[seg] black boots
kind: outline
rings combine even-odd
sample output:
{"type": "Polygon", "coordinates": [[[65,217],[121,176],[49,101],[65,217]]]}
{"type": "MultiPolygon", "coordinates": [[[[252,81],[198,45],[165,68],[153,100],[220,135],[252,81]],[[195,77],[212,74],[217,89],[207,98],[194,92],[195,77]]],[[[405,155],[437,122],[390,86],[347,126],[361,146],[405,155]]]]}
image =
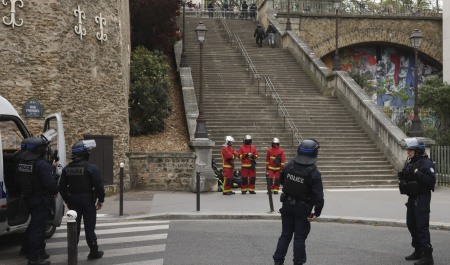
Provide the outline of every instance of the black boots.
{"type": "Polygon", "coordinates": [[[97,241],[94,240],[92,243],[93,244],[89,244],[90,252],[88,256],[86,257],[90,260],[94,259],[98,259],[102,257],[104,254],[104,252],[102,251],[98,251],[98,248],[97,241]]]}
{"type": "Polygon", "coordinates": [[[406,260],[417,260],[421,259],[423,255],[423,251],[419,249],[415,249],[415,251],[410,255],[405,257],[406,260]]]}
{"type": "Polygon", "coordinates": [[[41,259],[39,258],[31,258],[33,259],[29,259],[27,265],[50,265],[51,263],[50,261],[41,259]]]}
{"type": "Polygon", "coordinates": [[[413,264],[415,265],[434,265],[433,257],[431,252],[424,252],[422,257],[418,261],[413,264]]]}

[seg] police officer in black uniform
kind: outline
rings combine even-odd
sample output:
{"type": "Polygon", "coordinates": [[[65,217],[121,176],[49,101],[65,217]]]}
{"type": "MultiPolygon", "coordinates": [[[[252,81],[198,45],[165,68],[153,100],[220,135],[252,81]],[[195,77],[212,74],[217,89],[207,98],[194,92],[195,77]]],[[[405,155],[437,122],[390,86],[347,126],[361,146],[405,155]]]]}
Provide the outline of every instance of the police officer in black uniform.
{"type": "Polygon", "coordinates": [[[400,193],[408,195],[407,210],[407,226],[412,238],[412,247],[416,250],[410,255],[405,257],[406,260],[418,260],[414,265],[434,265],[432,254],[433,249],[430,240],[429,224],[430,214],[431,192],[434,188],[436,181],[434,163],[428,157],[425,151],[425,145],[422,140],[415,138],[409,138],[405,140],[407,147],[408,158],[403,169],[399,174],[399,183],[400,193]]]}
{"type": "Polygon", "coordinates": [[[265,38],[265,34],[263,29],[262,28],[260,24],[258,24],[256,29],[254,33],[254,37],[256,37],[256,42],[257,44],[261,49],[263,40],[265,38]]]}
{"type": "Polygon", "coordinates": [[[320,173],[315,165],[320,147],[319,143],[313,139],[304,139],[299,146],[297,154],[283,169],[280,174],[280,179],[283,186],[283,193],[280,197],[282,204],[280,211],[282,219],[282,232],[277,244],[277,248],[273,256],[275,265],[283,265],[288,248],[293,235],[294,235],[294,265],[300,265],[306,262],[306,257],[305,242],[311,227],[310,222],[320,216],[324,205],[323,185],[320,173]],[[311,212],[314,206],[314,213],[311,212]]]}
{"type": "Polygon", "coordinates": [[[247,20],[248,12],[248,5],[245,0],[244,2],[243,0],[242,9],[242,16],[243,20],[245,17],[245,20],[247,20]]]}
{"type": "Polygon", "coordinates": [[[79,243],[81,219],[83,217],[86,240],[90,250],[87,259],[97,259],[103,257],[104,251],[98,251],[97,237],[95,233],[96,219],[96,210],[100,210],[103,205],[105,194],[103,181],[99,169],[93,164],[89,163],[90,150],[96,147],[95,140],[85,140],[75,143],[72,147],[72,162],[63,169],[59,185],[60,193],[69,209],[77,212],[77,238],[79,243]]]}
{"type": "Polygon", "coordinates": [[[24,153],[21,161],[19,162],[16,175],[21,191],[21,196],[25,201],[31,213],[31,220],[27,228],[28,238],[28,265],[47,265],[51,262],[47,260],[49,256],[45,251],[45,237],[46,221],[51,209],[51,204],[54,198],[58,193],[58,186],[53,174],[54,167],[43,158],[50,140],[40,136],[29,139],[27,143],[27,149],[24,153]]]}

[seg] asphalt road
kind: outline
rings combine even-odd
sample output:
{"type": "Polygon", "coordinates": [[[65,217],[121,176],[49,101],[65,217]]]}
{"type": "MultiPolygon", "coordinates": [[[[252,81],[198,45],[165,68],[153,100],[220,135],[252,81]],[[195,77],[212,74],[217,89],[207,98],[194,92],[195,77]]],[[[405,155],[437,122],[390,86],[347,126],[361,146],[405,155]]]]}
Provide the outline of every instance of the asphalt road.
{"type": "MultiPolygon", "coordinates": [[[[79,247],[79,264],[113,264],[178,265],[273,264],[272,257],[281,229],[280,221],[269,220],[231,220],[198,220],[99,222],[97,229],[100,248],[106,252],[104,258],[93,261],[86,261],[88,250],[82,231],[79,247]]],[[[315,222],[307,242],[308,264],[323,265],[340,264],[353,265],[390,264],[388,265],[413,264],[404,260],[404,256],[410,254],[413,250],[410,246],[410,236],[406,228],[315,222]]],[[[20,247],[21,235],[11,235],[0,238],[0,265],[26,264],[26,260],[18,255],[20,247]]],[[[51,256],[52,264],[67,264],[66,239],[66,230],[61,226],[53,238],[47,240],[47,251],[51,256]]],[[[431,230],[431,234],[436,265],[449,265],[450,257],[448,250],[450,231],[431,230]]],[[[286,264],[292,264],[292,249],[289,249],[286,264]]]]}

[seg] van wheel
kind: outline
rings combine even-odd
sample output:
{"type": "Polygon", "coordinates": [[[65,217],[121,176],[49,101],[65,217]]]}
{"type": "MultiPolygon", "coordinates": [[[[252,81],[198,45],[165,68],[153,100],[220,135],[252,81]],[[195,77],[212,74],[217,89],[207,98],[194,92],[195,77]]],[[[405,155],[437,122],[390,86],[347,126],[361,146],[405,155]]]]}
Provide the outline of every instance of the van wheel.
{"type": "Polygon", "coordinates": [[[46,225],[45,238],[48,239],[52,237],[56,230],[56,226],[52,225],[46,225]]]}

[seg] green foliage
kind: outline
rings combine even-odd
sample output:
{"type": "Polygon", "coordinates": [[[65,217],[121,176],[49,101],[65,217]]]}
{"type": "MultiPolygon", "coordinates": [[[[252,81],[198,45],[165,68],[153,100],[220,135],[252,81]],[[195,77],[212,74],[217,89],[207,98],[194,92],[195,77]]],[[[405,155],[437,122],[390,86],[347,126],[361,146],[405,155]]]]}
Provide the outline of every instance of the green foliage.
{"type": "Polygon", "coordinates": [[[421,86],[419,92],[419,104],[421,107],[428,108],[432,109],[437,117],[440,118],[443,126],[447,126],[450,125],[450,85],[446,83],[444,85],[442,78],[436,76],[426,79],[421,86]]]}
{"type": "Polygon", "coordinates": [[[369,83],[369,76],[364,75],[364,74],[359,71],[353,69],[347,73],[354,79],[354,80],[362,89],[366,89],[368,87],[369,83]]]}
{"type": "Polygon", "coordinates": [[[441,123],[440,127],[436,128],[432,127],[427,129],[425,132],[425,136],[435,139],[438,145],[450,145],[450,134],[449,136],[450,128],[450,84],[444,83],[442,78],[436,76],[426,79],[420,88],[419,93],[419,105],[423,108],[428,108],[433,110],[436,117],[440,119],[441,123]]]}
{"type": "Polygon", "coordinates": [[[161,52],[157,50],[151,52],[139,45],[131,54],[131,63],[130,68],[131,72],[130,79],[129,109],[130,129],[130,134],[134,136],[163,131],[165,128],[165,119],[170,115],[172,108],[169,96],[167,74],[169,67],[166,61],[166,56],[161,52]]]}

